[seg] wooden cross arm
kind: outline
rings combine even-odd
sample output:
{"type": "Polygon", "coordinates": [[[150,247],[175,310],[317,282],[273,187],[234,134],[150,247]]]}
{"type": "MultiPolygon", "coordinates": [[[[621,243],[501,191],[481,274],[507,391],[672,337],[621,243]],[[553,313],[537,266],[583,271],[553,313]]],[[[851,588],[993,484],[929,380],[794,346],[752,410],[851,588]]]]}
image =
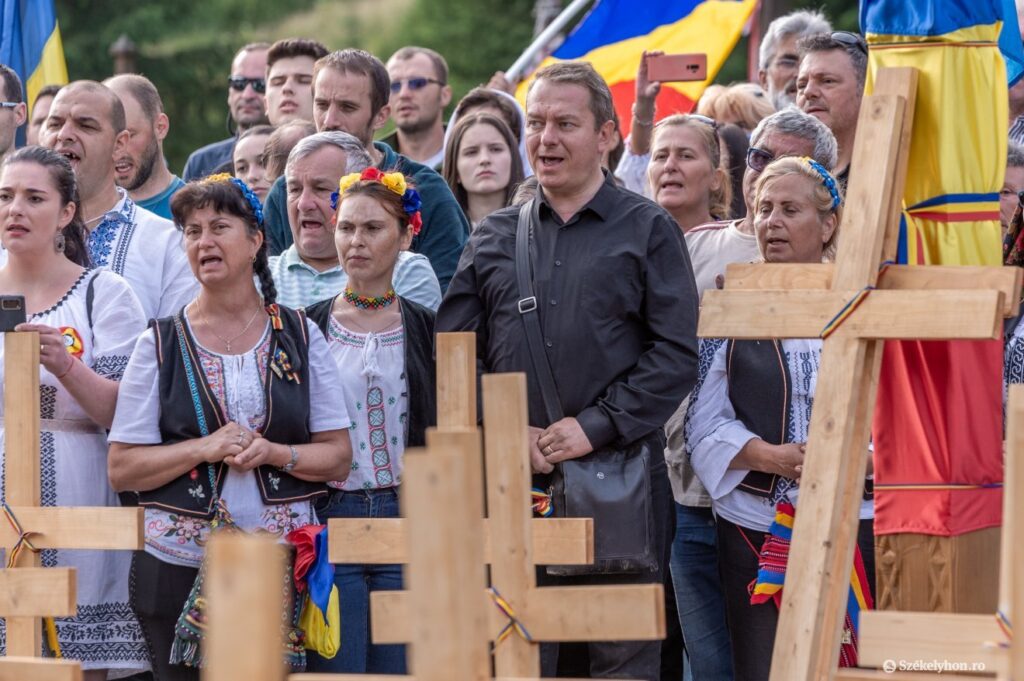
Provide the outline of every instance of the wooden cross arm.
{"type": "MultiPolygon", "coordinates": [[[[337,564],[390,564],[394,563],[405,564],[409,563],[408,542],[405,520],[400,518],[380,519],[328,519],[329,535],[329,562],[337,564]]],[[[532,547],[534,562],[541,565],[580,565],[593,563],[593,520],[589,518],[535,518],[531,520],[532,547]]],[[[489,522],[484,520],[484,560],[491,563],[491,548],[489,522]]]]}
{"type": "MultiPolygon", "coordinates": [[[[12,511],[24,530],[32,533],[30,540],[39,549],[52,549],[138,550],[144,547],[144,508],[92,507],[27,507],[13,507],[12,511]]],[[[10,524],[0,519],[0,545],[10,547],[19,539],[10,524]]]]}
{"type": "MultiPolygon", "coordinates": [[[[530,590],[526,606],[515,613],[535,641],[597,641],[620,640],[656,640],[665,638],[664,590],[661,584],[589,587],[546,587],[530,590]]],[[[371,594],[372,641],[376,644],[408,643],[411,639],[413,615],[411,611],[408,591],[378,591],[371,594]]],[[[508,621],[492,602],[489,595],[485,593],[490,621],[490,639],[494,640],[508,621]]]]}
{"type": "Polygon", "coordinates": [[[976,675],[966,675],[944,672],[939,677],[935,673],[921,672],[901,672],[889,673],[876,669],[845,668],[837,670],[835,677],[836,681],[935,681],[939,678],[943,681],[978,681],[980,677],[976,675]]]}
{"type": "MultiPolygon", "coordinates": [[[[884,290],[970,290],[995,289],[1003,292],[1003,317],[1012,317],[1018,313],[1024,268],[1014,267],[950,266],[901,266],[888,266],[877,282],[877,288],[884,290]]],[[[834,272],[834,264],[784,264],[746,263],[727,265],[724,287],[726,291],[742,290],[831,289],[834,272]]]]}
{"type": "Polygon", "coordinates": [[[916,612],[878,611],[871,610],[860,613],[858,663],[865,666],[881,667],[886,660],[928,661],[935,660],[946,660],[952,663],[983,664],[986,673],[996,673],[1006,669],[1008,662],[1007,650],[996,645],[1006,640],[993,615],[916,612]]]}
{"type": "MultiPolygon", "coordinates": [[[[838,329],[835,334],[865,339],[997,339],[1001,331],[1002,292],[995,290],[945,290],[911,291],[876,290],[871,292],[838,329]]],[[[828,324],[859,291],[810,290],[740,291],[709,290],[704,293],[697,336],[709,338],[761,339],[768,338],[817,338],[828,324]]]]}
{"type": "MultiPolygon", "coordinates": [[[[288,681],[416,681],[416,676],[367,674],[321,674],[300,673],[288,675],[288,681]]],[[[537,677],[495,677],[490,681],[551,681],[537,677]]],[[[574,679],[566,678],[562,681],[589,681],[584,679],[574,679]]],[[[0,681],[5,681],[1,676],[0,681]]]]}
{"type": "Polygon", "coordinates": [[[83,676],[81,666],[78,661],[24,657],[15,657],[10,656],[0,658],[0,681],[82,681],[83,676]]]}
{"type": "Polygon", "coordinates": [[[75,615],[77,610],[75,569],[71,568],[14,568],[0,570],[0,617],[66,617],[75,615]]]}

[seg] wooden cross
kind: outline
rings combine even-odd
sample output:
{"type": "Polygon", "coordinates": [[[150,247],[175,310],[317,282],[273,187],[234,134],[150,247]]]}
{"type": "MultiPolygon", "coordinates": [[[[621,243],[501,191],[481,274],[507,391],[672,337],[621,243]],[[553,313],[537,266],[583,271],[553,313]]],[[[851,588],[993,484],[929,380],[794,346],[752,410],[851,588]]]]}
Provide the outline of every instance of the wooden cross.
{"type": "Polygon", "coordinates": [[[1010,268],[973,268],[889,267],[879,281],[879,264],[895,256],[900,202],[903,192],[917,74],[916,69],[881,69],[875,94],[863,98],[844,218],[835,265],[761,265],[727,270],[726,290],[705,292],[697,334],[707,338],[817,338],[832,318],[867,287],[879,285],[831,336],[824,341],[783,599],[773,653],[771,681],[805,681],[834,678],[867,461],[872,412],[884,339],[998,339],[1002,317],[1015,313],[1020,274],[1010,268]]]}
{"type": "MultiPolygon", "coordinates": [[[[482,598],[466,598],[466,593],[482,593],[486,584],[486,568],[483,558],[483,520],[475,512],[474,494],[483,492],[472,459],[480,454],[479,436],[470,430],[453,435],[446,447],[428,446],[428,451],[407,450],[405,457],[407,479],[403,484],[402,509],[409,522],[410,563],[407,568],[411,620],[406,627],[413,633],[410,649],[411,676],[376,675],[295,674],[288,677],[294,681],[491,681],[488,622],[493,607],[482,598]]],[[[209,583],[210,617],[205,643],[209,661],[203,677],[210,681],[281,681],[284,677],[280,631],[281,599],[264,588],[265,583],[281,583],[283,572],[279,549],[256,537],[242,535],[211,539],[209,583]],[[257,659],[252,664],[239,662],[251,656],[257,659]],[[259,565],[259,575],[245,574],[259,565]]],[[[526,676],[524,681],[540,681],[535,677],[526,676]]]]}
{"type": "MultiPolygon", "coordinates": [[[[4,354],[5,500],[33,545],[39,549],[89,549],[106,550],[139,549],[143,548],[143,509],[120,508],[41,507],[40,478],[40,436],[39,335],[32,333],[5,333],[4,354]]],[[[6,643],[8,656],[38,657],[42,649],[42,630],[39,616],[70,616],[75,614],[75,590],[72,584],[68,597],[68,571],[55,568],[40,569],[40,554],[23,549],[14,568],[4,572],[7,582],[25,588],[34,583],[32,594],[44,594],[52,600],[41,601],[38,613],[30,606],[0,611],[6,618],[6,643]],[[65,608],[69,596],[72,608],[65,608]],[[63,603],[61,612],[53,612],[63,603]]],[[[10,553],[19,536],[7,521],[0,519],[0,544],[10,553]]]]}
{"type": "MultiPolygon", "coordinates": [[[[1013,644],[998,624],[998,614],[967,614],[920,612],[868,611],[861,614],[858,661],[861,666],[883,668],[887,660],[896,665],[920,660],[949,662],[959,670],[994,674],[1001,680],[1024,679],[1024,645],[1013,644]]],[[[999,610],[1013,624],[1024,612],[1024,563],[1020,562],[1019,549],[1024,541],[1024,522],[1016,520],[1024,517],[1024,385],[1012,385],[1009,390],[1003,500],[1003,516],[1001,548],[999,610]]],[[[846,681],[890,678],[883,672],[844,670],[839,676],[846,681]]],[[[922,675],[913,675],[914,679],[927,678],[922,675]]]]}
{"type": "MultiPolygon", "coordinates": [[[[438,430],[428,432],[428,437],[436,437],[435,432],[477,431],[477,386],[475,333],[439,333],[437,337],[437,398],[438,430]]],[[[332,563],[367,564],[403,564],[408,562],[408,539],[405,520],[400,518],[382,519],[329,519],[329,558],[332,563]]],[[[532,552],[537,565],[593,563],[593,519],[575,518],[537,518],[530,522],[532,534],[532,552]]],[[[485,520],[484,552],[486,561],[491,562],[490,523],[485,520]]],[[[477,465],[479,474],[483,475],[483,460],[478,456],[471,464],[477,465]]],[[[528,490],[520,501],[527,508],[530,499],[528,490]]]]}

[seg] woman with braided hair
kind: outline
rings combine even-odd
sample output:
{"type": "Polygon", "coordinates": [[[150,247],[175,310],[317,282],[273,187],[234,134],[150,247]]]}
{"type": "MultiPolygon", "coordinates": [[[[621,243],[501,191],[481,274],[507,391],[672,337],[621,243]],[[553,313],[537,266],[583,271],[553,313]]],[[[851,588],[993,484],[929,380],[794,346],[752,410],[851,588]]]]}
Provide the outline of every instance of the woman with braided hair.
{"type": "Polygon", "coordinates": [[[145,550],[135,554],[132,567],[131,604],[142,625],[158,679],[198,679],[198,669],[168,662],[182,648],[175,625],[194,584],[213,521],[280,538],[314,521],[313,501],[327,493],[326,481],[347,479],[352,452],[346,430],[351,419],[336,398],[341,391],[340,377],[321,332],[302,313],[274,304],[276,292],[268,270],[259,199],[243,182],[224,174],[188,184],[172,198],[171,209],[200,288],[198,297],[173,316],[153,321],[137,343],[125,373],[110,437],[109,475],[113,488],[126,493],[145,508],[145,550]]]}

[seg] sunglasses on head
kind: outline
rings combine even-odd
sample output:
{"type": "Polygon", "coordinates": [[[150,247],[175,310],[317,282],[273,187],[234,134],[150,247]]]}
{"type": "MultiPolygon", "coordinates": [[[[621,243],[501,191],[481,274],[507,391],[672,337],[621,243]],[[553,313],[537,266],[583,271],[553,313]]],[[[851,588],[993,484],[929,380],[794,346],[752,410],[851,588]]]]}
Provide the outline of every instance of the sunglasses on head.
{"type": "Polygon", "coordinates": [[[692,114],[687,114],[687,119],[696,121],[710,126],[717,131],[718,127],[718,123],[714,119],[704,115],[691,113],[692,114]]]}
{"type": "Polygon", "coordinates": [[[8,109],[8,108],[12,109],[17,107],[21,102],[8,102],[0,102],[0,109],[8,109]]]}
{"type": "Polygon", "coordinates": [[[747,151],[746,161],[749,168],[758,173],[763,172],[768,165],[775,159],[775,155],[765,150],[755,147],[749,147],[747,151]]]}
{"type": "Polygon", "coordinates": [[[425,87],[430,84],[437,84],[442,86],[446,83],[436,79],[424,77],[416,77],[403,80],[395,80],[390,83],[390,93],[397,94],[401,91],[403,84],[407,84],[411,91],[417,91],[425,87]]]}
{"type": "Polygon", "coordinates": [[[232,89],[240,92],[244,91],[247,85],[251,85],[254,91],[259,94],[264,94],[266,90],[266,82],[264,78],[254,78],[236,77],[234,76],[229,78],[229,85],[232,89]]]}
{"type": "Polygon", "coordinates": [[[833,31],[830,36],[832,40],[841,44],[846,48],[854,48],[866,55],[868,54],[868,48],[866,42],[862,36],[848,31],[833,31]]]}

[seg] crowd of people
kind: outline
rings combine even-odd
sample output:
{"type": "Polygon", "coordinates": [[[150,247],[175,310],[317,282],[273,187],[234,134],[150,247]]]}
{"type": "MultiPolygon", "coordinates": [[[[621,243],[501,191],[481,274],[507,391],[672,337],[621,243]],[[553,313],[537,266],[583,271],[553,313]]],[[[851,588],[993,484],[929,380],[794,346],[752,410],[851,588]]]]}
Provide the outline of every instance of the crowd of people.
{"type": "MultiPolygon", "coordinates": [[[[42,88],[28,118],[22,82],[0,64],[0,294],[24,296],[28,320],[16,329],[40,333],[41,492],[44,505],[144,507],[146,549],[133,553],[44,550],[42,564],[78,567],[78,616],[55,620],[62,655],[82,662],[88,681],[137,675],[162,681],[199,679],[178,641],[211,530],[224,523],[287,540],[294,531],[332,519],[397,517],[405,448],[421,446],[435,418],[435,332],[475,331],[480,371],[527,373],[531,461],[537,488],[549,491],[563,466],[616,452],[649,457],[643,480],[649,559],[642,569],[538,570],[540,584],[664,583],[682,635],[665,641],[542,646],[542,673],[603,678],[739,681],[767,679],[778,617],[776,604],[752,602],[751,592],[779,504],[796,504],[821,350],[821,340],[700,340],[695,337],[701,293],[721,285],[729,263],[819,263],[835,257],[867,69],[868,46],[860,35],[834,30],[820,13],[798,11],[776,19],[761,39],[758,82],[709,87],[692,113],[656,110],[660,83],[648,79],[646,54],[639,64],[628,136],[623,137],[608,85],[588,63],[558,62],[537,72],[522,108],[501,72],[454,104],[446,60],[435,50],[408,45],[387,58],[298,38],[244,45],[229,64],[227,102],[234,135],[192,152],[179,178],[166,163],[162,144],[174,131],[155,85],[141,74],[42,88]],[[15,132],[24,124],[27,146],[15,148],[15,132]],[[376,140],[390,120],[395,132],[376,140]]],[[[309,651],[305,668],[315,672],[405,673],[405,647],[372,644],[368,593],[402,588],[397,565],[336,565],[342,648],[332,657],[309,651]]],[[[1024,147],[1011,140],[1001,209],[1004,229],[1020,216],[1018,192],[1024,189],[1024,147]]],[[[867,480],[857,542],[874,589],[871,480],[867,480]]],[[[1007,341],[1007,381],[1024,382],[1024,332],[1012,327],[1007,341]]],[[[1024,93],[1011,94],[1011,139],[1024,136],[1024,93]]]]}

